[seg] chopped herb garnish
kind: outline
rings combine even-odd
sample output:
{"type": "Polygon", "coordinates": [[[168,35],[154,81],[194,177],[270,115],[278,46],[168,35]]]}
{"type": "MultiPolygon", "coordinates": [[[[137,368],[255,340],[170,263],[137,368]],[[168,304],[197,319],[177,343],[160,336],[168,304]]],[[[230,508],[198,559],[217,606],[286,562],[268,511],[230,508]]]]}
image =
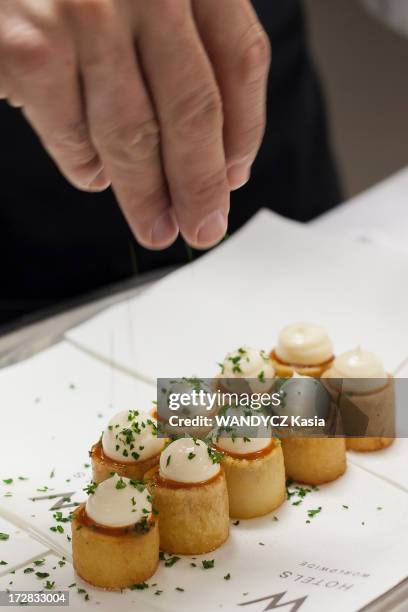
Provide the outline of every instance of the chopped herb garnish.
{"type": "Polygon", "coordinates": [[[135,488],[140,492],[142,492],[145,490],[145,486],[143,482],[139,481],[140,480],[131,479],[129,483],[129,484],[135,488]]]}
{"type": "Polygon", "coordinates": [[[35,575],[40,579],[44,579],[49,577],[49,573],[45,572],[36,572],[35,575]]]}
{"type": "Polygon", "coordinates": [[[122,478],[119,478],[119,479],[116,484],[116,489],[118,489],[118,490],[126,488],[127,485],[126,484],[122,478]]]}
{"type": "Polygon", "coordinates": [[[0,531],[0,541],[4,541],[8,540],[10,536],[6,533],[1,533],[0,531]]]}
{"type": "Polygon", "coordinates": [[[149,588],[149,586],[146,582],[143,582],[135,584],[130,587],[131,590],[143,590],[149,588]]]}
{"type": "Polygon", "coordinates": [[[55,581],[51,581],[53,582],[47,580],[44,586],[45,589],[49,590],[53,589],[55,585],[55,581]]]}
{"type": "Polygon", "coordinates": [[[295,488],[297,492],[298,497],[303,498],[309,493],[312,492],[312,489],[299,486],[296,486],[295,488]]]}
{"type": "Polygon", "coordinates": [[[202,563],[203,569],[209,569],[214,568],[215,562],[214,558],[213,560],[203,560],[202,563]]]}
{"type": "Polygon", "coordinates": [[[86,486],[83,490],[89,495],[90,495],[94,494],[98,485],[97,483],[93,482],[92,482],[86,486]]]}
{"type": "Polygon", "coordinates": [[[321,512],[322,508],[320,507],[316,508],[318,509],[312,509],[308,510],[308,516],[309,518],[313,518],[318,514],[321,512]]]}
{"type": "Polygon", "coordinates": [[[139,533],[147,533],[151,530],[152,524],[147,520],[147,516],[144,516],[139,522],[134,525],[134,530],[139,533]]]}
{"type": "Polygon", "coordinates": [[[171,556],[173,557],[169,557],[166,561],[165,559],[165,566],[167,567],[171,567],[177,562],[181,559],[180,558],[179,556],[171,556]]]}
{"type": "Polygon", "coordinates": [[[231,576],[231,574],[229,573],[224,576],[224,580],[230,580],[231,576]]]}
{"type": "Polygon", "coordinates": [[[224,454],[221,452],[217,451],[214,449],[210,447],[208,447],[208,454],[213,463],[213,464],[217,464],[221,462],[223,458],[224,454]]]}
{"type": "Polygon", "coordinates": [[[72,518],[72,513],[71,513],[66,517],[64,517],[62,512],[60,511],[58,511],[53,514],[54,519],[58,522],[64,522],[62,523],[70,522],[72,518]]]}

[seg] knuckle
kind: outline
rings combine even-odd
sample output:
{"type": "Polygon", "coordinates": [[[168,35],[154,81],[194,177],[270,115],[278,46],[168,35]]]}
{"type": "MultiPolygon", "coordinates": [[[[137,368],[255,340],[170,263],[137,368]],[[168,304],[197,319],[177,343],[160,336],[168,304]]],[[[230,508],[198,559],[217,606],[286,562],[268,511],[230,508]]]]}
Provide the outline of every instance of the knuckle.
{"type": "Polygon", "coordinates": [[[18,31],[10,31],[8,35],[2,37],[2,54],[9,64],[17,70],[22,72],[37,71],[49,66],[53,55],[52,44],[48,37],[42,33],[33,29],[25,28],[18,31]]]}
{"type": "Polygon", "coordinates": [[[254,23],[247,31],[245,35],[241,38],[240,50],[238,54],[238,61],[243,79],[247,82],[256,82],[264,78],[269,69],[271,58],[271,47],[269,39],[265,32],[259,23],[254,23]]]}
{"type": "Polygon", "coordinates": [[[111,157],[112,157],[117,165],[125,167],[131,166],[136,162],[141,162],[146,161],[157,155],[160,144],[159,128],[155,119],[143,122],[136,120],[105,126],[95,132],[95,140],[106,152],[111,157]]]}
{"type": "Polygon", "coordinates": [[[198,178],[191,179],[185,183],[182,187],[190,199],[191,205],[193,208],[201,205],[201,204],[209,201],[212,202],[220,193],[228,190],[225,166],[223,168],[207,174],[198,178]]]}
{"type": "Polygon", "coordinates": [[[173,124],[179,137],[194,143],[200,143],[214,137],[214,132],[222,129],[222,104],[220,94],[216,87],[207,86],[196,89],[181,97],[174,105],[169,117],[169,123],[173,124]]]}
{"type": "Polygon", "coordinates": [[[87,126],[84,121],[79,121],[51,133],[47,139],[49,145],[54,149],[62,152],[67,160],[78,165],[83,165],[87,164],[95,159],[96,153],[93,145],[91,141],[87,126]]]}

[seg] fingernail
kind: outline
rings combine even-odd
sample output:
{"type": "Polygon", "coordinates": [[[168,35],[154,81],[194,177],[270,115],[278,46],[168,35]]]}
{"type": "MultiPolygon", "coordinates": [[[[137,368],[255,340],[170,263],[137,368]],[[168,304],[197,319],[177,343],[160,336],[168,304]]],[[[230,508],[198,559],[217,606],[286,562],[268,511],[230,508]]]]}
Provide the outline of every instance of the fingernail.
{"type": "Polygon", "coordinates": [[[174,242],[178,234],[178,227],[170,211],[166,210],[158,217],[154,223],[151,236],[152,244],[153,248],[164,248],[174,242]]]}
{"type": "Polygon", "coordinates": [[[236,190],[240,188],[246,184],[249,180],[251,172],[251,165],[241,163],[231,166],[228,170],[228,178],[231,190],[236,190]]]}
{"type": "Polygon", "coordinates": [[[110,181],[103,168],[92,180],[88,186],[88,190],[98,192],[106,190],[110,185],[110,181]]]}
{"type": "Polygon", "coordinates": [[[212,246],[220,241],[226,234],[228,222],[226,216],[217,210],[209,214],[200,225],[197,234],[197,241],[199,248],[206,248],[212,246]]]}

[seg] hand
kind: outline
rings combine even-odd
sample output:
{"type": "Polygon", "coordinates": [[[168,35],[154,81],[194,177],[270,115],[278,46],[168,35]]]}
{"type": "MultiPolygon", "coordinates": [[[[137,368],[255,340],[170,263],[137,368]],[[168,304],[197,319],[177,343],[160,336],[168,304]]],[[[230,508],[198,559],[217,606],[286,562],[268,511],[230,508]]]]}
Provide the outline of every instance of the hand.
{"type": "Polygon", "coordinates": [[[0,0],[0,97],[7,98],[12,105],[20,106],[47,150],[68,180],[80,189],[95,191],[103,190],[111,184],[126,218],[140,243],[150,248],[165,248],[175,240],[179,231],[191,246],[205,249],[220,240],[226,232],[230,192],[247,181],[263,135],[265,116],[265,96],[269,59],[268,41],[248,0],[0,0]]]}

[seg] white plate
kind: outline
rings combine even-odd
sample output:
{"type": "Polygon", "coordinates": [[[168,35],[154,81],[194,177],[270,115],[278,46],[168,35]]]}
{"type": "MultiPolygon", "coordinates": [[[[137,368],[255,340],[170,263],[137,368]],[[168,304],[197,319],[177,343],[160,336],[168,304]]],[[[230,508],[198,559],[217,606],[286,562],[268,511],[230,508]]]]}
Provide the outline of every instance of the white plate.
{"type": "MultiPolygon", "coordinates": [[[[265,610],[270,602],[281,594],[281,602],[299,600],[301,612],[340,612],[357,610],[397,584],[407,576],[406,553],[408,542],[408,495],[396,488],[354,466],[350,466],[344,477],[307,495],[301,505],[293,507],[292,502],[300,498],[294,497],[273,515],[250,521],[241,521],[238,526],[231,525],[230,540],[217,551],[196,558],[184,557],[172,567],[165,567],[162,561],[156,574],[148,582],[149,588],[142,591],[125,591],[121,593],[106,593],[86,585],[76,578],[70,565],[51,571],[49,579],[57,581],[57,588],[65,588],[73,582],[87,589],[90,596],[89,605],[98,603],[98,609],[109,611],[119,606],[122,612],[134,610],[136,602],[145,611],[161,610],[165,612],[187,611],[206,612],[218,610],[238,610],[240,605],[259,599],[263,600],[247,606],[248,611],[259,612],[265,610]],[[202,559],[215,559],[214,569],[203,570],[202,559]],[[308,511],[321,506],[323,510],[312,519],[308,519],[308,511]],[[156,590],[164,591],[161,595],[154,595],[156,590]],[[223,579],[230,573],[230,580],[223,579]]],[[[39,589],[39,580],[31,575],[17,573],[13,578],[13,589],[39,589]]],[[[57,565],[52,557],[47,565],[51,567],[57,565]]],[[[0,589],[6,586],[7,578],[0,582],[0,589]]],[[[24,503],[20,510],[24,514],[24,503]]]]}
{"type": "MultiPolygon", "coordinates": [[[[54,500],[46,497],[73,492],[71,500],[84,500],[83,487],[89,476],[87,452],[114,411],[131,408],[149,408],[155,392],[153,387],[108,367],[103,360],[146,380],[177,375],[211,375],[224,353],[243,343],[270,349],[282,324],[307,318],[328,325],[339,353],[360,343],[378,353],[392,370],[408,355],[408,333],[406,322],[408,287],[399,280],[407,277],[408,263],[396,254],[366,245],[321,236],[318,232],[263,212],[220,248],[163,281],[136,300],[118,306],[67,335],[68,339],[99,358],[99,362],[66,343],[0,373],[2,404],[7,407],[7,427],[0,436],[2,478],[14,477],[12,486],[0,485],[11,497],[0,496],[0,514],[33,533],[60,554],[70,558],[69,523],[63,523],[64,533],[52,532],[54,500]],[[18,475],[28,476],[30,480],[18,481],[18,475]]],[[[302,612],[358,610],[407,577],[406,554],[408,543],[408,496],[397,477],[392,485],[378,466],[374,470],[381,478],[353,464],[343,478],[308,495],[299,507],[288,502],[273,516],[233,525],[230,540],[220,549],[196,560],[184,558],[170,568],[161,566],[146,590],[110,594],[87,586],[90,602],[74,593],[75,609],[95,604],[99,610],[134,610],[137,603],[142,610],[185,611],[241,610],[260,612],[291,601],[302,612]],[[201,569],[201,558],[215,559],[214,570],[201,569]],[[307,524],[307,511],[322,506],[322,511],[307,524]]],[[[78,581],[68,561],[61,569],[53,556],[46,558],[58,589],[78,581]]],[[[39,577],[21,572],[0,579],[0,590],[13,581],[12,589],[39,588],[39,577]]],[[[396,443],[389,464],[402,461],[396,443]]]]}
{"type": "Polygon", "coordinates": [[[326,326],[333,337],[337,354],[360,344],[378,353],[391,371],[408,355],[408,285],[400,280],[408,277],[408,261],[397,253],[347,239],[325,235],[309,227],[285,220],[268,211],[262,211],[239,232],[214,251],[162,280],[140,297],[111,309],[67,334],[68,339],[140,377],[153,380],[157,377],[186,376],[212,376],[225,353],[244,344],[269,350],[274,346],[278,332],[284,325],[301,320],[316,321],[326,326]]]}

